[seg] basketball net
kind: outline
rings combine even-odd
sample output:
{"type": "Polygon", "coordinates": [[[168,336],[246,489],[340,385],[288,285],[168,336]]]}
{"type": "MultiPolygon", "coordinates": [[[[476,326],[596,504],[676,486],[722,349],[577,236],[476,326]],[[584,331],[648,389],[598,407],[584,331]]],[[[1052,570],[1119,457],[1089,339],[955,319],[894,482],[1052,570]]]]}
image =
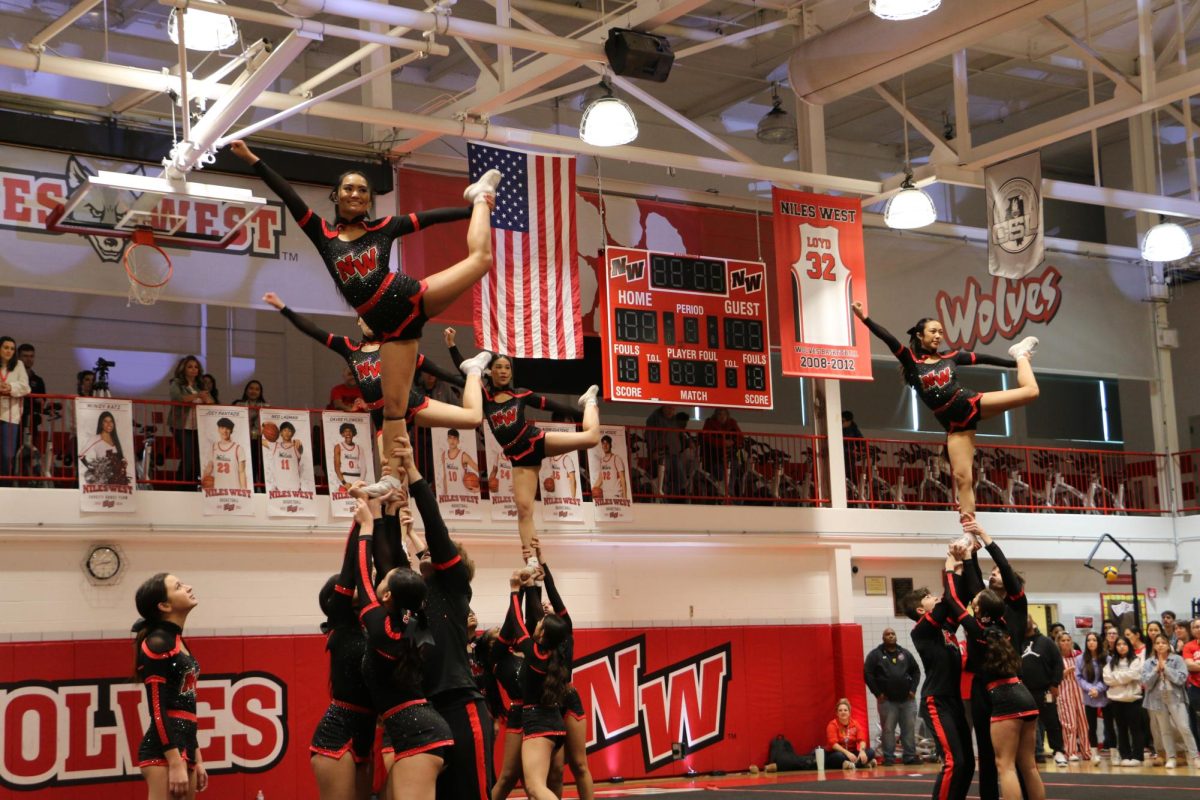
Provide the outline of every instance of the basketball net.
{"type": "Polygon", "coordinates": [[[153,231],[147,228],[140,228],[133,231],[131,243],[125,248],[123,259],[126,272],[130,282],[127,307],[135,303],[143,305],[152,305],[156,303],[163,289],[172,276],[173,268],[170,258],[163,249],[155,243],[153,231]]]}

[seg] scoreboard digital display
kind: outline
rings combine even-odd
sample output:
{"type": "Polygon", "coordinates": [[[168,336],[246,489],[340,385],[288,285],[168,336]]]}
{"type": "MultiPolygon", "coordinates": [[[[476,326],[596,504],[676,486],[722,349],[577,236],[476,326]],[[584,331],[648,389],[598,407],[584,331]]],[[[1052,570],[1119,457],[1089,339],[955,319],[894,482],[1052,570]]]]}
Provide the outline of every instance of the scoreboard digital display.
{"type": "Polygon", "coordinates": [[[772,407],[769,330],[766,303],[766,271],[763,263],[663,253],[627,248],[606,248],[603,340],[606,400],[764,409],[772,407]]]}

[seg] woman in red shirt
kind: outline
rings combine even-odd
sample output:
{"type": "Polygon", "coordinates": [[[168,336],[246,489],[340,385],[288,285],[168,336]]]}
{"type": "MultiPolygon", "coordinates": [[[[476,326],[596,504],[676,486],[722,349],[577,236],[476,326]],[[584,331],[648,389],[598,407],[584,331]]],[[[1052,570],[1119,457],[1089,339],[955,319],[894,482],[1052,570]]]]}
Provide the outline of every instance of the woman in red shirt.
{"type": "Polygon", "coordinates": [[[868,745],[868,737],[865,728],[851,717],[851,706],[848,699],[843,698],[838,701],[836,709],[836,718],[828,723],[826,733],[826,763],[829,768],[841,767],[846,770],[852,770],[859,766],[875,766],[875,753],[868,745]]]}

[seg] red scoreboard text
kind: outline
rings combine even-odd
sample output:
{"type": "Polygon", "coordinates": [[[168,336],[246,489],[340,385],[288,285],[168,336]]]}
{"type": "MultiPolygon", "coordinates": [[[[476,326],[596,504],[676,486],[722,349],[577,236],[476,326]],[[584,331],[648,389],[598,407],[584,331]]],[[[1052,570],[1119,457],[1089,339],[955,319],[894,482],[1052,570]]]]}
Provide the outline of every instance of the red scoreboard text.
{"type": "Polygon", "coordinates": [[[606,399],[628,402],[647,402],[763,409],[772,407],[769,330],[766,303],[766,273],[764,263],[663,253],[618,247],[606,248],[603,347],[606,399]]]}

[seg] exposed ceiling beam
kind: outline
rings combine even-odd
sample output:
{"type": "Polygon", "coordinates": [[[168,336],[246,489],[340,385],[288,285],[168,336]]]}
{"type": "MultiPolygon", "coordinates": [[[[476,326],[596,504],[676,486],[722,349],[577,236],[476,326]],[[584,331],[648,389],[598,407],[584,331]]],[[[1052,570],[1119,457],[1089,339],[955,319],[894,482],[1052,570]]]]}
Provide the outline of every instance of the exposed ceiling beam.
{"type": "Polygon", "coordinates": [[[101,0],[82,0],[60,17],[55,20],[30,39],[25,46],[32,52],[39,52],[43,50],[49,41],[67,28],[101,2],[101,0]]]}
{"type": "MultiPolygon", "coordinates": [[[[809,185],[825,190],[861,195],[877,194],[882,188],[880,182],[755,164],[635,146],[599,147],[588,145],[575,136],[565,136],[466,121],[439,118],[380,108],[331,101],[316,104],[307,112],[313,116],[411,130],[431,131],[437,134],[518,146],[533,146],[561,152],[616,159],[658,167],[671,167],[707,174],[766,181],[788,186],[809,185]]],[[[26,71],[37,70],[70,78],[138,89],[162,91],[169,87],[178,90],[179,79],[151,70],[85,59],[32,54],[11,48],[0,48],[0,65],[26,71]]],[[[255,96],[252,106],[284,111],[300,102],[299,98],[279,92],[264,91],[255,96]]],[[[217,99],[231,90],[228,85],[194,80],[188,84],[192,95],[217,99]]]]}
{"type": "Polygon", "coordinates": [[[874,87],[875,92],[933,146],[934,151],[939,157],[957,160],[958,154],[937,134],[928,127],[923,121],[881,84],[874,87]]]}

